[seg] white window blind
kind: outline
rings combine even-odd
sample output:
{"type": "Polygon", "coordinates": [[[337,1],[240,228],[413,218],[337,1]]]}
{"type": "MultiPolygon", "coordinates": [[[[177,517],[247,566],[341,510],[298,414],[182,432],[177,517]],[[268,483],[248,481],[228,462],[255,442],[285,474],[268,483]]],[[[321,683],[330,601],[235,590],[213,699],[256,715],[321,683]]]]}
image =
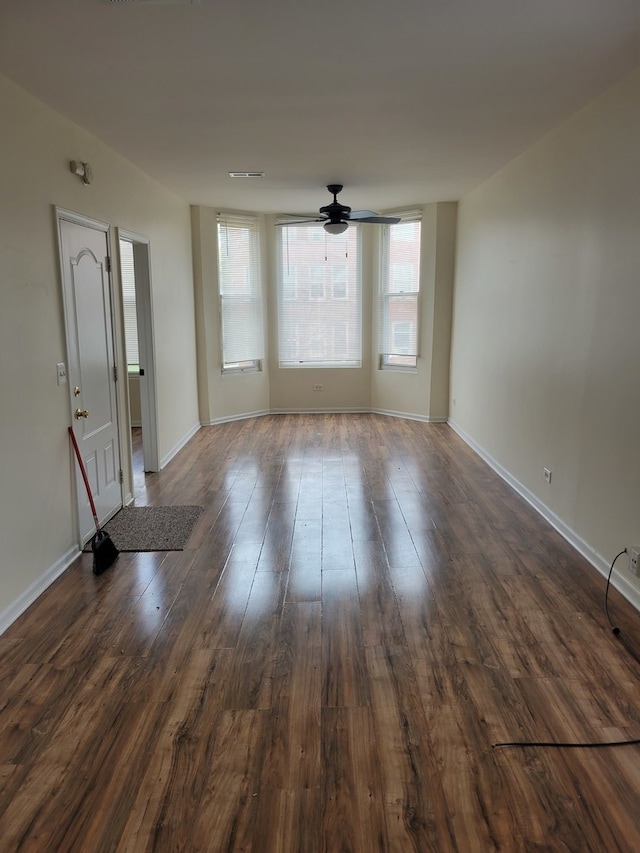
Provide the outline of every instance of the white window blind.
{"type": "Polygon", "coordinates": [[[219,292],[222,341],[222,370],[226,371],[259,369],[264,353],[263,319],[260,274],[260,249],[259,228],[257,219],[220,214],[217,222],[218,242],[219,292]]]}
{"type": "Polygon", "coordinates": [[[120,240],[119,244],[120,252],[120,271],[123,305],[125,333],[125,344],[128,370],[133,371],[139,371],[138,331],[137,326],[134,257],[133,244],[127,240],[120,240]]]}
{"type": "Polygon", "coordinates": [[[328,235],[319,225],[305,226],[283,226],[278,228],[278,304],[279,364],[284,367],[360,367],[362,358],[361,323],[360,232],[356,226],[350,226],[342,235],[328,235]]]}
{"type": "Polygon", "coordinates": [[[379,305],[379,350],[381,367],[413,368],[417,367],[419,332],[420,254],[421,240],[421,224],[418,212],[401,215],[401,222],[384,227],[382,235],[381,269],[379,305]]]}

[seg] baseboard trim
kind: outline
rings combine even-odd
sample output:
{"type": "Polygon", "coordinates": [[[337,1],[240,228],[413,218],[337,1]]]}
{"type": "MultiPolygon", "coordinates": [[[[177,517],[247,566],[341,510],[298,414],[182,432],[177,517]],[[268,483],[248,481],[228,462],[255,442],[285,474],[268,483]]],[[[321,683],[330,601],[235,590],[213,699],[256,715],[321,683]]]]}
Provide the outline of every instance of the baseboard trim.
{"type": "Polygon", "coordinates": [[[331,408],[298,408],[294,409],[276,408],[245,413],[214,419],[202,423],[203,426],[210,426],[253,418],[271,415],[302,414],[314,414],[371,413],[428,423],[447,423],[449,419],[445,416],[430,417],[414,413],[367,407],[333,407],[331,408]]]}
{"type": "Polygon", "coordinates": [[[379,408],[373,408],[369,410],[373,413],[381,415],[426,423],[447,423],[447,417],[420,415],[415,413],[411,413],[385,409],[379,408]]]}
{"type": "Polygon", "coordinates": [[[351,414],[368,413],[372,410],[367,407],[332,407],[328,408],[305,408],[289,409],[275,408],[270,410],[270,414],[284,415],[291,414],[351,414]]]}
{"type": "Polygon", "coordinates": [[[201,428],[201,424],[197,422],[183,437],[160,461],[160,469],[163,469],[193,437],[199,430],[201,428]]]}
{"type": "Polygon", "coordinates": [[[251,412],[243,413],[213,419],[208,421],[202,422],[202,426],[213,426],[221,424],[234,422],[268,415],[272,412],[268,410],[259,410],[251,412]]]}
{"type": "MultiPolygon", "coordinates": [[[[449,418],[448,424],[470,448],[475,452],[510,486],[525,500],[571,545],[605,578],[609,575],[611,560],[607,561],[601,554],[567,525],[534,494],[521,483],[495,459],[478,444],[454,421],[449,418]]],[[[640,590],[623,574],[613,571],[610,584],[628,600],[640,612],[640,590]]]]}
{"type": "Polygon", "coordinates": [[[10,625],[18,619],[37,599],[72,563],[80,554],[80,548],[76,544],[61,557],[39,578],[35,581],[15,600],[4,610],[0,614],[0,635],[6,631],[10,625]]]}

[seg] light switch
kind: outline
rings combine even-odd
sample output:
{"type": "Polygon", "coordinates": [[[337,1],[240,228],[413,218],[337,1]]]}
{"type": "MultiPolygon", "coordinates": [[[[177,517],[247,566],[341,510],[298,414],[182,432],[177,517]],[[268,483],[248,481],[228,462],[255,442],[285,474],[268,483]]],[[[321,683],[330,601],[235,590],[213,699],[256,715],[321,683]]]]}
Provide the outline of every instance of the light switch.
{"type": "Polygon", "coordinates": [[[60,386],[66,384],[67,380],[66,367],[64,363],[57,363],[57,384],[60,386]]]}

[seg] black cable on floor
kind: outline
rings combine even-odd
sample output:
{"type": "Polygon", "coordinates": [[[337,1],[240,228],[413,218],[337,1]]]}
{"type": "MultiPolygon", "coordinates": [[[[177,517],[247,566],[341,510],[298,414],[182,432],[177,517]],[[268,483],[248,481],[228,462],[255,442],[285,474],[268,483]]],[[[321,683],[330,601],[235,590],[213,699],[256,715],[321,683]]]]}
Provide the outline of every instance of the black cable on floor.
{"type": "MultiPolygon", "coordinates": [[[[538,742],[534,741],[514,742],[504,742],[492,744],[492,748],[521,747],[569,748],[597,748],[614,747],[636,745],[640,744],[640,739],[632,739],[632,740],[613,742],[566,743],[556,742],[538,742]]],[[[604,610],[612,629],[612,633],[617,636],[620,634],[620,629],[614,625],[609,613],[608,604],[608,595],[613,569],[618,558],[627,552],[626,547],[616,555],[611,564],[607,579],[604,600],[604,610]]]]}
{"type": "Polygon", "coordinates": [[[614,566],[618,558],[623,554],[627,553],[627,549],[625,548],[614,558],[611,564],[607,579],[604,600],[604,607],[605,613],[610,624],[614,635],[619,636],[620,630],[612,621],[609,613],[608,604],[608,595],[610,584],[610,582],[614,566]]]}
{"type": "Polygon", "coordinates": [[[597,748],[627,746],[640,744],[640,739],[633,739],[633,740],[613,742],[600,742],[578,743],[566,742],[568,743],[554,742],[537,742],[533,741],[527,742],[505,742],[492,744],[492,748],[515,747],[540,747],[563,748],[597,748]]]}

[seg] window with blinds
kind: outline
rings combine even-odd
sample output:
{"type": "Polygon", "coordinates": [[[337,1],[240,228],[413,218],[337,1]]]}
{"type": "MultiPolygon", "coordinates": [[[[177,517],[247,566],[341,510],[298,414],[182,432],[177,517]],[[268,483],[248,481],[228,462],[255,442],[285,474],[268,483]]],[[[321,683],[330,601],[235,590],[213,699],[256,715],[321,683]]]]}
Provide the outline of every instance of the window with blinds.
{"type": "Polygon", "coordinates": [[[120,256],[120,272],[124,318],[125,344],[128,372],[139,374],[139,359],[135,280],[133,243],[127,240],[119,240],[120,256]]]}
{"type": "Polygon", "coordinates": [[[382,233],[381,250],[379,308],[379,351],[381,368],[396,368],[413,369],[417,367],[419,332],[420,257],[421,243],[421,224],[418,212],[402,214],[400,223],[385,226],[382,233]]]}
{"type": "Polygon", "coordinates": [[[279,363],[281,367],[360,367],[362,361],[361,314],[360,232],[357,226],[351,226],[341,235],[328,235],[320,226],[284,225],[278,228],[278,309],[279,363]]]}
{"type": "Polygon", "coordinates": [[[260,237],[257,219],[220,214],[217,221],[218,243],[218,274],[222,351],[222,372],[243,372],[261,370],[264,353],[263,319],[260,271],[260,237]]]}

